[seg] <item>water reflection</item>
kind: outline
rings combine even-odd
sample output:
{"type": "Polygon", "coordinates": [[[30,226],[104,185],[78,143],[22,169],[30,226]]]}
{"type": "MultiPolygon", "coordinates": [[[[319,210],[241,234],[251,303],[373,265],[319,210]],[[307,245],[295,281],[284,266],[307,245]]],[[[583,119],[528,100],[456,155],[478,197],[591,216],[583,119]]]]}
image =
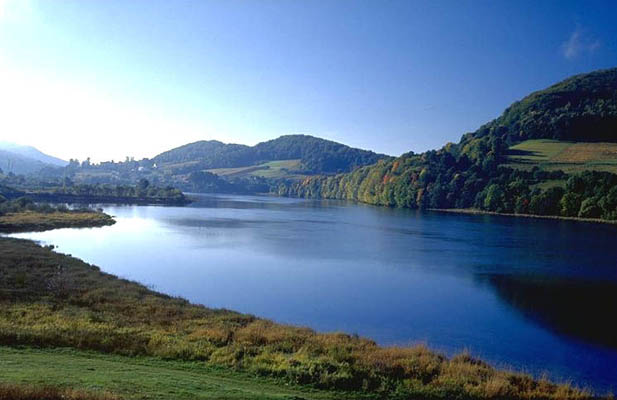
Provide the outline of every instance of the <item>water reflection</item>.
{"type": "Polygon", "coordinates": [[[505,275],[479,275],[478,279],[486,282],[493,287],[501,299],[516,309],[527,318],[561,335],[568,335],[576,339],[617,349],[617,326],[614,322],[614,317],[617,313],[617,283],[608,281],[603,282],[595,281],[584,281],[569,279],[556,279],[548,277],[505,275]]]}

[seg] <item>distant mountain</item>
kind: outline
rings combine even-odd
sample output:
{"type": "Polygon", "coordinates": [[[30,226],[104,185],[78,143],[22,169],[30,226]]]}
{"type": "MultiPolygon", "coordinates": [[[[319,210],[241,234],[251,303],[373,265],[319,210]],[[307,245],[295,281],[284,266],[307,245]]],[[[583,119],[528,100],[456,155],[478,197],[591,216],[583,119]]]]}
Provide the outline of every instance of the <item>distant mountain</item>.
{"type": "Polygon", "coordinates": [[[327,174],[341,172],[348,172],[358,167],[373,164],[387,156],[370,151],[354,148],[335,142],[307,135],[286,135],[273,140],[260,143],[254,146],[249,146],[234,144],[227,144],[217,141],[201,141],[185,145],[160,154],[154,157],[153,161],[160,165],[169,164],[179,164],[183,169],[188,163],[191,169],[207,169],[243,167],[260,164],[271,161],[290,160],[300,160],[301,168],[306,172],[327,174]]]}
{"type": "Polygon", "coordinates": [[[60,159],[46,154],[31,146],[25,146],[7,142],[0,142],[0,167],[5,173],[12,172],[16,174],[25,174],[34,173],[46,167],[62,167],[68,164],[66,161],[60,159]]]}
{"type": "Polygon", "coordinates": [[[0,142],[0,149],[21,155],[41,162],[47,164],[58,166],[66,166],[68,162],[59,158],[48,155],[31,146],[19,145],[14,143],[6,142],[0,142]]]}

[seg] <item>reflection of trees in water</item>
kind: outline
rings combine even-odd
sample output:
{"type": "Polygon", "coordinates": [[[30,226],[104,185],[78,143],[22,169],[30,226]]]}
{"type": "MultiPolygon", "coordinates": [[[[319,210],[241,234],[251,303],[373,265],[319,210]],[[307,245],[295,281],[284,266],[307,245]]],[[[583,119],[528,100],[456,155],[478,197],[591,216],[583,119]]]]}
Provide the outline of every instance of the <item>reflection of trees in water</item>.
{"type": "Polygon", "coordinates": [[[617,325],[614,321],[617,310],[617,282],[585,282],[570,280],[507,275],[482,275],[480,279],[489,283],[496,291],[500,298],[518,310],[526,317],[557,333],[571,336],[592,343],[617,348],[617,325]]]}

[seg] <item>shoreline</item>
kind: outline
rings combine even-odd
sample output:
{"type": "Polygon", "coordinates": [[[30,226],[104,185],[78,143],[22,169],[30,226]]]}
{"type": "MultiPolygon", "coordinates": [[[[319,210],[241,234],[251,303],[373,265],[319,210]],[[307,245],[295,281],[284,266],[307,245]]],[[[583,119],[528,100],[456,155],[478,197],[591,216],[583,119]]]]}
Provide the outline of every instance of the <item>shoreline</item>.
{"type": "Polygon", "coordinates": [[[47,213],[28,211],[14,213],[9,213],[0,217],[0,232],[5,234],[29,232],[40,232],[64,228],[90,228],[108,226],[116,223],[113,217],[102,212],[86,211],[88,212],[72,211],[63,212],[58,211],[47,213]]]}
{"type": "Polygon", "coordinates": [[[426,211],[456,214],[479,215],[486,215],[510,217],[515,217],[537,219],[542,219],[561,220],[591,223],[598,223],[610,225],[617,225],[617,220],[606,220],[595,218],[586,218],[562,216],[544,215],[526,214],[502,213],[487,211],[476,209],[437,209],[431,208],[426,211]]]}
{"type": "Polygon", "coordinates": [[[179,198],[145,197],[104,196],[79,195],[67,194],[62,194],[39,192],[25,192],[24,196],[32,199],[35,201],[40,201],[54,203],[85,204],[109,204],[132,205],[152,205],[175,206],[186,206],[192,202],[188,197],[179,198]]]}

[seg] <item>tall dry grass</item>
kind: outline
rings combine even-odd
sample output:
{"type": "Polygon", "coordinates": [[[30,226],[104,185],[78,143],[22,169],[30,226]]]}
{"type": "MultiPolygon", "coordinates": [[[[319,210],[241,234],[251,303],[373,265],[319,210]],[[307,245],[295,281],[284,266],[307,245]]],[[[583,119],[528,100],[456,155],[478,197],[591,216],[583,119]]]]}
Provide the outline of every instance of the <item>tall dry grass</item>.
{"type": "Polygon", "coordinates": [[[69,388],[62,388],[50,386],[16,385],[0,383],[0,400],[120,400],[120,398],[109,393],[94,393],[74,390],[69,388]]]}

